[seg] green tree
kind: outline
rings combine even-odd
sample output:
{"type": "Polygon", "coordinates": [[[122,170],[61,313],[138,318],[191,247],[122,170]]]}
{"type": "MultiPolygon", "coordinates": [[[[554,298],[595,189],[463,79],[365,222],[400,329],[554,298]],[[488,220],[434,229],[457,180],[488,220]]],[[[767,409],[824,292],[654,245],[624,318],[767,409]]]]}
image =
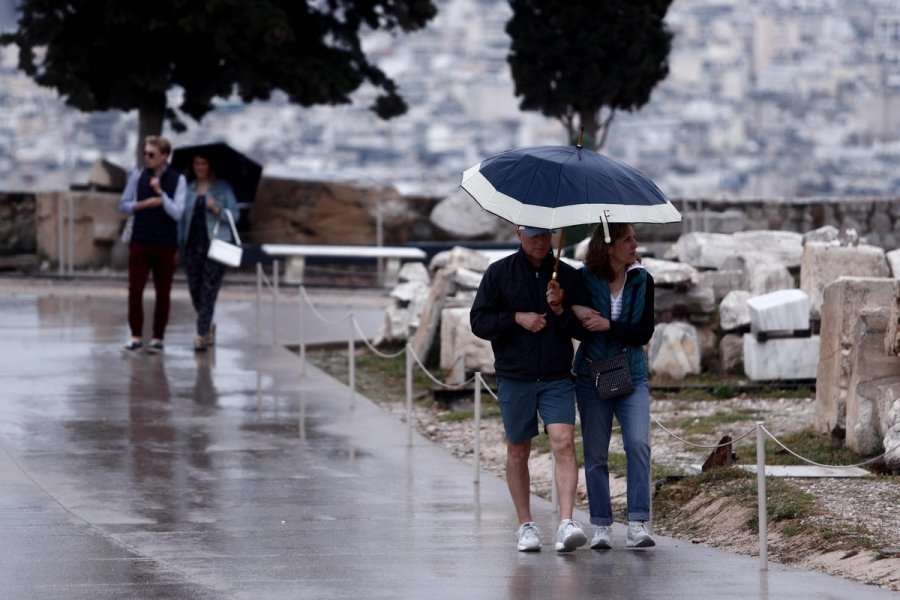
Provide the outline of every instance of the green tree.
{"type": "Polygon", "coordinates": [[[585,129],[585,147],[602,148],[617,110],[633,111],[648,103],[653,87],[668,75],[668,57],[672,38],[663,21],[672,0],[509,0],[514,15],[505,27],[512,40],[509,61],[517,95],[522,97],[519,107],[559,119],[567,129],[569,138],[574,139],[575,117],[585,129]]]}
{"type": "Polygon", "coordinates": [[[86,112],[115,109],[139,111],[140,137],[160,133],[166,118],[177,132],[186,128],[179,112],[198,121],[213,108],[214,97],[227,98],[236,92],[244,102],[269,98],[274,90],[282,90],[292,102],[303,106],[350,103],[350,95],[367,81],[379,92],[371,108],[383,119],[403,114],[407,109],[394,81],[368,60],[361,47],[360,34],[362,30],[413,31],[423,27],[437,12],[432,0],[161,0],[20,0],[17,31],[0,36],[0,44],[19,46],[19,66],[40,85],[55,88],[68,104],[86,112]],[[167,106],[167,92],[177,85],[184,91],[179,106],[167,106]]]}

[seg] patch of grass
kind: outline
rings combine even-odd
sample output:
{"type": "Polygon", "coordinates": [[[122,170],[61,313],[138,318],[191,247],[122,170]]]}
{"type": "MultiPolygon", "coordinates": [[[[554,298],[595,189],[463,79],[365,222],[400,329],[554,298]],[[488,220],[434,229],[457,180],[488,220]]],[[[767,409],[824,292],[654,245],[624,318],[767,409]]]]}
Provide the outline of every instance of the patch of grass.
{"type": "MultiPolygon", "coordinates": [[[[551,446],[548,434],[545,431],[541,430],[538,436],[532,439],[532,452],[543,454],[551,452],[551,446]]],[[[579,467],[583,467],[584,462],[582,436],[580,425],[576,424],[574,430],[574,437],[576,457],[579,462],[579,467]]]]}
{"type": "MultiPolygon", "coordinates": [[[[461,411],[456,411],[440,415],[437,421],[444,422],[456,422],[474,419],[474,411],[466,410],[461,411]]],[[[484,419],[493,418],[497,418],[501,416],[499,408],[482,408],[481,418],[484,419]]]]}
{"type": "Polygon", "coordinates": [[[883,546],[883,542],[876,541],[871,535],[871,533],[864,524],[855,523],[853,524],[839,524],[837,528],[819,528],[819,535],[833,547],[842,548],[850,547],[854,548],[871,549],[879,548],[883,546]]]}
{"type": "MultiPolygon", "coordinates": [[[[392,403],[406,402],[406,362],[404,353],[388,360],[366,349],[358,350],[355,356],[355,381],[356,389],[360,394],[380,401],[392,403]]],[[[306,357],[313,364],[344,384],[349,383],[349,363],[346,349],[340,350],[309,350],[306,357]]],[[[413,369],[413,400],[431,402],[430,390],[436,384],[416,365],[413,369]]],[[[446,371],[428,366],[429,371],[438,381],[446,376],[446,371]]],[[[403,347],[388,347],[378,350],[384,354],[393,354],[400,351],[403,347]]]]}
{"type": "Polygon", "coordinates": [[[576,456],[576,460],[579,468],[584,468],[584,450],[583,443],[578,436],[576,438],[574,448],[576,456]]]}
{"type": "MultiPolygon", "coordinates": [[[[710,471],[662,486],[654,499],[654,510],[662,519],[667,515],[678,514],[685,504],[702,493],[708,493],[727,498],[736,505],[746,507],[756,507],[758,498],[756,475],[740,469],[724,468],[710,471]]],[[[774,522],[789,520],[798,520],[818,514],[818,509],[813,496],[794,487],[782,480],[766,478],[767,516],[774,522]]],[[[758,515],[754,514],[747,522],[747,527],[752,531],[759,531],[758,515]]]]}
{"type": "Polygon", "coordinates": [[[815,398],[815,392],[809,388],[804,386],[804,387],[781,389],[777,389],[777,397],[788,399],[798,399],[815,398]]]}
{"type": "Polygon", "coordinates": [[[717,374],[712,372],[707,371],[696,375],[689,375],[682,379],[677,379],[656,375],[651,375],[650,380],[651,387],[655,386],[676,385],[710,385],[728,383],[738,383],[739,378],[724,378],[717,374]]]}
{"type": "MultiPolygon", "coordinates": [[[[541,431],[539,435],[532,439],[532,452],[543,454],[551,452],[551,447],[549,437],[545,432],[541,431]]],[[[584,450],[580,425],[576,424],[574,431],[574,449],[579,469],[584,467],[584,450]]]]}
{"type": "Polygon", "coordinates": [[[532,439],[532,453],[545,454],[551,452],[551,446],[549,437],[547,433],[543,431],[541,431],[538,436],[532,439]]]}
{"type": "MultiPolygon", "coordinates": [[[[710,371],[696,375],[692,375],[680,380],[657,376],[650,377],[651,397],[660,399],[696,401],[730,399],[740,395],[742,387],[749,383],[742,373],[730,373],[723,375],[710,371]],[[666,387],[677,387],[677,390],[667,390],[666,387]]],[[[771,384],[760,389],[754,388],[752,392],[753,396],[798,399],[814,397],[814,391],[807,387],[781,387],[776,384],[771,384]]]]}
{"type": "Polygon", "coordinates": [[[627,462],[626,455],[622,453],[610,451],[608,454],[608,458],[607,462],[610,473],[624,476],[627,474],[627,462]]]}
{"type": "Polygon", "coordinates": [[[736,388],[730,383],[727,382],[714,386],[712,390],[712,394],[717,398],[722,399],[729,399],[735,397],[737,394],[736,388]]]}
{"type": "Polygon", "coordinates": [[[718,412],[711,415],[697,417],[693,417],[674,422],[673,426],[681,429],[685,434],[704,433],[718,430],[720,426],[732,423],[746,421],[754,421],[759,419],[760,415],[757,411],[752,409],[739,408],[724,412],[718,412]]]}

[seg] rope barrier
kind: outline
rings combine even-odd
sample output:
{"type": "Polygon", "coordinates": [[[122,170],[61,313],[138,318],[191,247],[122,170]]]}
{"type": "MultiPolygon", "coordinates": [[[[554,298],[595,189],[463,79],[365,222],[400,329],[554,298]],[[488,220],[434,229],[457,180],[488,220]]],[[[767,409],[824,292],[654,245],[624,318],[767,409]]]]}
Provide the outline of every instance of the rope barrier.
{"type": "Polygon", "coordinates": [[[853,465],[830,465],[818,463],[801,456],[788,448],[763,426],[762,425],[762,430],[780,447],[795,457],[809,464],[821,467],[842,469],[857,468],[877,461],[885,456],[890,452],[893,452],[900,449],[900,445],[878,456],[853,465]]]}
{"type": "Polygon", "coordinates": [[[385,354],[379,351],[366,339],[366,335],[362,330],[357,320],[353,316],[352,322],[357,332],[359,333],[362,340],[369,350],[379,357],[387,359],[392,359],[400,356],[406,351],[405,347],[399,351],[391,355],[385,354]]]}
{"type": "MultiPolygon", "coordinates": [[[[316,308],[306,291],[305,287],[301,285],[300,290],[306,303],[320,320],[326,323],[335,324],[342,322],[349,317],[353,326],[369,350],[377,356],[386,359],[394,359],[407,352],[429,379],[437,385],[447,389],[458,389],[471,383],[479,378],[483,386],[494,399],[499,401],[498,397],[479,373],[464,382],[456,384],[448,384],[439,380],[431,374],[409,344],[399,351],[393,354],[386,354],[381,352],[370,343],[352,313],[348,314],[337,320],[327,319],[316,308]]],[[[811,465],[827,468],[847,469],[861,467],[878,461],[889,453],[898,450],[900,446],[873,458],[851,465],[828,465],[813,461],[798,454],[786,446],[762,425],[761,430],[784,450],[796,458],[811,465]]],[[[710,445],[693,443],[679,436],[667,428],[652,412],[650,417],[664,432],[682,443],[696,448],[709,449],[716,449],[734,444],[754,433],[756,429],[751,429],[728,443],[710,445]]],[[[271,290],[272,286],[265,274],[261,273],[262,279],[271,290]]]]}
{"type": "Polygon", "coordinates": [[[438,385],[448,389],[456,389],[469,384],[475,380],[475,376],[474,376],[466,381],[458,384],[447,384],[438,380],[429,372],[411,347],[409,347],[409,352],[422,370],[432,381],[438,385]]]}
{"type": "Polygon", "coordinates": [[[300,285],[300,289],[303,296],[304,300],[318,318],[323,322],[330,324],[337,324],[342,322],[353,315],[352,313],[348,313],[339,319],[335,320],[328,319],[321,314],[312,302],[307,293],[304,286],[300,285]]]}
{"type": "Polygon", "coordinates": [[[657,424],[657,425],[672,437],[680,441],[685,444],[699,448],[714,449],[726,446],[730,444],[733,444],[755,432],[755,428],[750,430],[744,434],[728,443],[713,445],[703,445],[690,442],[678,436],[668,429],[651,413],[650,416],[657,424]]]}

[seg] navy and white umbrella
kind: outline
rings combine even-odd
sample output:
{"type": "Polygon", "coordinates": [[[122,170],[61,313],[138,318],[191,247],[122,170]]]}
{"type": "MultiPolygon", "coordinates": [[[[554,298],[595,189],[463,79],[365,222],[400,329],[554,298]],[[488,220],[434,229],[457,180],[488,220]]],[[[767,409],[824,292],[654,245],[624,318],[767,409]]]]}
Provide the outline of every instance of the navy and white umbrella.
{"type": "Polygon", "coordinates": [[[637,169],[611,158],[578,146],[538,146],[509,150],[487,159],[464,172],[461,185],[484,209],[514,224],[552,229],[584,224],[603,223],[608,238],[608,223],[672,223],[681,221],[683,217],[653,182],[637,169]]]}

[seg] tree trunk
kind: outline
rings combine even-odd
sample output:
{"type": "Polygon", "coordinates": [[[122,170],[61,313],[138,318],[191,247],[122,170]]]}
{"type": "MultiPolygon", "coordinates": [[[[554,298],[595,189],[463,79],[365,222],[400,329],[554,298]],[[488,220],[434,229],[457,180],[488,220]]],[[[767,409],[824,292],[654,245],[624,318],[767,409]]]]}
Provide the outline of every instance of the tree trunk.
{"type": "Polygon", "coordinates": [[[148,135],[161,135],[166,107],[166,101],[165,94],[155,94],[151,97],[146,98],[139,108],[139,134],[136,151],[136,164],[140,166],[144,166],[144,158],[143,154],[144,146],[144,141],[148,135]]]}
{"type": "Polygon", "coordinates": [[[598,131],[600,127],[597,119],[598,115],[593,111],[583,111],[579,113],[580,123],[584,129],[584,133],[583,146],[588,149],[593,150],[599,150],[596,145],[596,141],[598,138],[598,131]]]}
{"type": "Polygon", "coordinates": [[[605,144],[609,130],[615,114],[615,110],[610,110],[607,118],[602,118],[602,109],[597,111],[588,111],[579,113],[580,119],[585,132],[584,147],[599,152],[605,144]]]}

